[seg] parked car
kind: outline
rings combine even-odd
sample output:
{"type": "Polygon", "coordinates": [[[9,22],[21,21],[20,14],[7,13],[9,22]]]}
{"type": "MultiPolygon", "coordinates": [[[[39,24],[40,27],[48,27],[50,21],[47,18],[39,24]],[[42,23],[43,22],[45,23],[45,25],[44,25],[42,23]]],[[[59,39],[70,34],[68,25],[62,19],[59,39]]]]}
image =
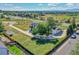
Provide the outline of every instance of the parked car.
{"type": "Polygon", "coordinates": [[[79,35],[79,30],[78,31],[77,29],[76,34],[79,35]]]}
{"type": "Polygon", "coordinates": [[[73,39],[76,39],[76,34],[74,34],[70,37],[73,39]]]}

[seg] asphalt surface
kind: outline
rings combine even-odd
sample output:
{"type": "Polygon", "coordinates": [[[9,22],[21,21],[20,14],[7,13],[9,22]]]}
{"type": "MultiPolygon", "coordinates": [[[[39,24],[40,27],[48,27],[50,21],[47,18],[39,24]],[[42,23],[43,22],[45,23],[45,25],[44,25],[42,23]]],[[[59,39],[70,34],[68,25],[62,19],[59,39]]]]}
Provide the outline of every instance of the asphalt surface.
{"type": "Polygon", "coordinates": [[[66,42],[59,47],[54,53],[51,54],[53,55],[70,55],[70,52],[74,49],[77,42],[79,42],[79,35],[75,35],[78,37],[75,39],[69,38],[66,42]]]}

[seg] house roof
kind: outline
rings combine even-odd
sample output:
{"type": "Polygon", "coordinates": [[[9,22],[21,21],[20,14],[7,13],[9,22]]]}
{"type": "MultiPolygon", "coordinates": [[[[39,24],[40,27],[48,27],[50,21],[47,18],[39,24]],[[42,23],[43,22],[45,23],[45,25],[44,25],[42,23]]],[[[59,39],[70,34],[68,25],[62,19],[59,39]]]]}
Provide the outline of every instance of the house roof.
{"type": "Polygon", "coordinates": [[[8,55],[8,51],[6,47],[2,46],[0,46],[0,55],[8,55]]]}

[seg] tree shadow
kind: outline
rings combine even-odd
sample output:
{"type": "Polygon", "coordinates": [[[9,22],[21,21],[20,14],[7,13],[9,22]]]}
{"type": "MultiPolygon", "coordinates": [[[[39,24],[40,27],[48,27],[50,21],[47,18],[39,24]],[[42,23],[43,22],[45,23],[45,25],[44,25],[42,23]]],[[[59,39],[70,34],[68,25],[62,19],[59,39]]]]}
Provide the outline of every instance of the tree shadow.
{"type": "Polygon", "coordinates": [[[59,41],[58,39],[50,39],[52,40],[44,39],[38,39],[32,38],[33,41],[36,41],[36,44],[41,45],[49,43],[55,44],[54,45],[58,43],[56,42],[60,42],[59,41]]]}

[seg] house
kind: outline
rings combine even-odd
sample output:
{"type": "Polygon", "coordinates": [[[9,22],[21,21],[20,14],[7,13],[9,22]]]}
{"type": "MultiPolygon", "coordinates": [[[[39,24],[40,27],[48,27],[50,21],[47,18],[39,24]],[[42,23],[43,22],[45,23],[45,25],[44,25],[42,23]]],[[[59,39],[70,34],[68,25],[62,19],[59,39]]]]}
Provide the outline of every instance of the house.
{"type": "Polygon", "coordinates": [[[53,39],[53,36],[52,35],[48,35],[47,38],[49,40],[53,39]]]}
{"type": "Polygon", "coordinates": [[[8,49],[6,47],[2,46],[0,46],[0,55],[8,55],[9,53],[8,54],[8,49]]]}
{"type": "Polygon", "coordinates": [[[45,35],[40,35],[38,34],[33,36],[35,37],[33,38],[38,39],[47,39],[47,36],[45,35]]]}
{"type": "Polygon", "coordinates": [[[37,24],[38,23],[32,22],[31,27],[35,27],[37,24]]]}
{"type": "Polygon", "coordinates": [[[55,36],[60,36],[64,33],[63,32],[61,29],[57,28],[56,29],[52,29],[52,35],[55,36]]]}

